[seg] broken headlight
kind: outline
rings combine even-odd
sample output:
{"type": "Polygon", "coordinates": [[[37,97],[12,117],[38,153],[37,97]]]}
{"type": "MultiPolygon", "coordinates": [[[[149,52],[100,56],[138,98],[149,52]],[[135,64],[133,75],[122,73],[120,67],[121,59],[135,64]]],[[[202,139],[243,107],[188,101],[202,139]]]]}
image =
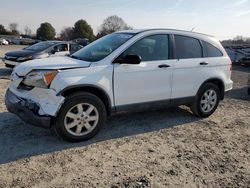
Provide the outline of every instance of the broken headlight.
{"type": "Polygon", "coordinates": [[[24,84],[28,86],[38,87],[43,88],[48,88],[51,83],[57,74],[59,72],[56,70],[34,70],[27,74],[22,82],[24,84]]]}

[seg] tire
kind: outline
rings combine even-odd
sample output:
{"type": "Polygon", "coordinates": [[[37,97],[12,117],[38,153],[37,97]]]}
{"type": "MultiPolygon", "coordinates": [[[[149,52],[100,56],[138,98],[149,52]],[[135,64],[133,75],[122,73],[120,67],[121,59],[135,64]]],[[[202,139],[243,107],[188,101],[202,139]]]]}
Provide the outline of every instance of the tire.
{"type": "Polygon", "coordinates": [[[214,113],[218,106],[220,98],[220,92],[218,86],[212,83],[205,83],[199,90],[195,98],[195,102],[194,103],[191,107],[193,114],[199,117],[208,117],[214,113]],[[205,97],[209,95],[210,96],[209,98],[205,97]],[[206,107],[207,104],[207,109],[206,107]],[[211,93],[211,97],[210,95],[211,93]],[[215,98],[217,99],[214,99],[215,98]]]}
{"type": "Polygon", "coordinates": [[[249,96],[250,94],[250,87],[249,87],[247,92],[248,94],[249,96]]]}
{"type": "Polygon", "coordinates": [[[58,135],[62,138],[67,141],[73,142],[77,142],[87,140],[95,136],[98,132],[106,120],[107,115],[105,106],[101,100],[96,96],[90,93],[84,92],[79,92],[66,97],[65,102],[62,106],[56,118],[55,117],[55,122],[54,129],[57,135],[58,135]]]}

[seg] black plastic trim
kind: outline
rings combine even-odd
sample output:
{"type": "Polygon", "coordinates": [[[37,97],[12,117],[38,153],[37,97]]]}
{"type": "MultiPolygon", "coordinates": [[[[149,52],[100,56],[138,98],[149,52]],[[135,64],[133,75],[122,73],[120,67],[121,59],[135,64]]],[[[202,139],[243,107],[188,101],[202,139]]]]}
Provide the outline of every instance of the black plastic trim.
{"type": "Polygon", "coordinates": [[[188,105],[193,103],[195,99],[195,97],[184,97],[186,98],[181,98],[173,99],[148,102],[139,103],[126,105],[116,106],[115,111],[113,111],[113,113],[117,113],[134,112],[138,112],[142,111],[151,110],[162,109],[174,106],[183,105],[188,105]]]}
{"type": "Polygon", "coordinates": [[[58,91],[57,96],[59,96],[63,94],[63,93],[72,89],[80,89],[89,88],[93,88],[99,90],[105,95],[108,100],[108,109],[111,110],[112,106],[111,100],[109,96],[104,89],[101,88],[95,85],[89,84],[78,84],[80,85],[75,85],[69,86],[65,88],[59,92],[58,91]]]}
{"type": "Polygon", "coordinates": [[[211,82],[212,84],[214,80],[215,80],[219,81],[222,85],[222,88],[219,88],[221,96],[221,100],[225,99],[224,98],[225,92],[225,85],[223,81],[219,78],[213,77],[215,78],[210,78],[204,81],[201,85],[197,92],[198,92],[201,87],[206,83],[211,82]]]}

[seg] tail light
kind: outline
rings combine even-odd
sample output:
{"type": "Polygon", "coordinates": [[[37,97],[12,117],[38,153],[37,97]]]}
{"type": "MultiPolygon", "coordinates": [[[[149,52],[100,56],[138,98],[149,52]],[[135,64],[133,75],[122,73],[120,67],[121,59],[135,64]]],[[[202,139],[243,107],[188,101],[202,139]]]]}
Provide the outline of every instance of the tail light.
{"type": "Polygon", "coordinates": [[[230,59],[229,68],[231,72],[232,70],[232,61],[230,59]]]}

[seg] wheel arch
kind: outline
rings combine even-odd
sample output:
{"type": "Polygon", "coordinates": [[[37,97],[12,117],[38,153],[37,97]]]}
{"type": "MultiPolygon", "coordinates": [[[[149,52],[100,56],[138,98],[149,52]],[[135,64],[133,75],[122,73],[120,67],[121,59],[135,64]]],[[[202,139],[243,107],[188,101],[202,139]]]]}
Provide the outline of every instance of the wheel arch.
{"type": "Polygon", "coordinates": [[[198,94],[198,92],[203,85],[207,83],[212,83],[218,86],[220,93],[220,99],[222,100],[224,99],[225,87],[224,83],[223,82],[220,78],[211,78],[207,80],[202,83],[197,92],[198,94]]]}
{"type": "Polygon", "coordinates": [[[97,86],[88,84],[84,84],[82,85],[78,85],[70,86],[65,88],[56,95],[68,96],[73,93],[78,92],[82,92],[80,91],[87,92],[88,92],[95,95],[99,98],[101,99],[105,106],[107,111],[108,116],[110,116],[112,112],[112,105],[111,100],[109,96],[105,90],[97,86]]]}

